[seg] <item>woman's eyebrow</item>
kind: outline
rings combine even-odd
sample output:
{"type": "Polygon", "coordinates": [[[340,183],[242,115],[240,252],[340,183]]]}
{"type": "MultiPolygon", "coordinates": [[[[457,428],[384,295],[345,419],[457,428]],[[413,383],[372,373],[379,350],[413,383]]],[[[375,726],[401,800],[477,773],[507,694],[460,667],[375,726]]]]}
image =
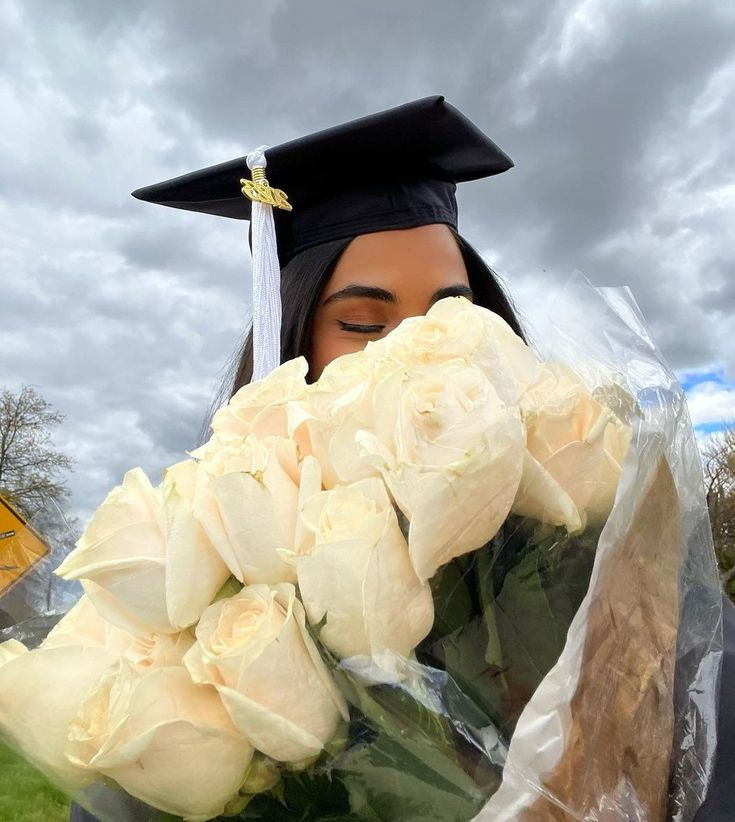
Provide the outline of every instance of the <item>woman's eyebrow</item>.
{"type": "Polygon", "coordinates": [[[332,302],[343,300],[355,297],[365,297],[381,301],[395,304],[397,301],[395,294],[389,291],[379,287],[356,284],[350,284],[342,289],[333,293],[323,301],[322,306],[332,302]]]}
{"type": "Polygon", "coordinates": [[[470,300],[473,300],[474,296],[472,289],[468,286],[464,284],[457,284],[455,285],[447,286],[437,290],[433,295],[431,301],[432,304],[442,298],[454,296],[463,296],[470,300]]]}

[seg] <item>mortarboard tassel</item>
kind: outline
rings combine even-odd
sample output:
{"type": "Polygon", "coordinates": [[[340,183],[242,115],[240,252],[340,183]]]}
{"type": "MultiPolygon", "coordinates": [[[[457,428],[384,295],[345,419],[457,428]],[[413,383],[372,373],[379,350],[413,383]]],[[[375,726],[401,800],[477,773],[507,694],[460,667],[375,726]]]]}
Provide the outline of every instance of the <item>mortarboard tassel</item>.
{"type": "Polygon", "coordinates": [[[253,310],[253,382],[263,378],[280,364],[280,338],[282,310],[280,288],[280,267],[273,214],[273,206],[291,211],[291,207],[284,192],[270,187],[265,176],[266,159],[265,152],[268,146],[261,146],[247,155],[246,162],[252,174],[252,180],[241,179],[242,193],[252,201],[251,223],[252,227],[253,310]]]}

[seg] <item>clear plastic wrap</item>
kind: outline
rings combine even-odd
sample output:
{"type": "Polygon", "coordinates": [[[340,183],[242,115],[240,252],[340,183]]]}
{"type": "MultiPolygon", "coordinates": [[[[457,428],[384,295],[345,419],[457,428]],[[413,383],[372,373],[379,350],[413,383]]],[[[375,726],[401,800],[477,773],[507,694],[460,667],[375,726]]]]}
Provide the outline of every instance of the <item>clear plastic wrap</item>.
{"type": "Polygon", "coordinates": [[[36,647],[54,626],[71,608],[82,593],[81,584],[64,580],[52,573],[73,545],[75,536],[58,504],[49,500],[28,522],[8,505],[10,525],[6,537],[0,543],[0,642],[13,638],[32,648],[36,647]]]}
{"type": "MultiPolygon", "coordinates": [[[[581,522],[546,490],[547,474],[501,505],[501,490],[510,469],[503,449],[513,449],[511,427],[492,429],[498,450],[496,474],[460,488],[484,488],[486,505],[470,514],[464,493],[451,505],[429,505],[415,489],[429,487],[425,466],[412,475],[387,473],[380,445],[350,429],[350,436],[382,471],[396,512],[381,509],[383,486],[373,477],[354,476],[361,498],[323,496],[340,484],[323,469],[316,481],[300,460],[296,491],[288,483],[290,454],[279,454],[278,499],[298,495],[297,549],[272,560],[296,563],[296,587],[275,577],[270,589],[228,554],[226,575],[246,575],[245,589],[230,577],[193,632],[194,619],[174,615],[183,604],[169,602],[163,635],[185,651],[154,648],[149,637],[120,640],[117,631],[132,631],[141,612],[125,611],[84,576],[85,592],[116,626],[90,639],[82,619],[71,616],[41,645],[40,654],[80,652],[77,671],[93,660],[113,683],[100,690],[100,673],[90,673],[85,704],[76,708],[66,752],[89,778],[59,774],[57,749],[39,757],[37,741],[58,733],[50,717],[21,733],[8,717],[23,679],[13,643],[0,646],[0,731],[91,813],[106,821],[172,819],[169,797],[151,808],[172,773],[158,770],[162,749],[186,778],[223,778],[215,749],[204,746],[188,760],[181,743],[146,747],[165,722],[140,725],[141,677],[171,678],[160,694],[194,687],[177,681],[188,672],[200,688],[219,695],[238,728],[247,727],[248,751],[233,738],[228,764],[243,756],[242,776],[223,809],[230,817],[291,822],[470,820],[691,820],[703,799],[713,766],[721,644],[721,601],[706,509],[700,463],[682,389],[656,349],[628,289],[598,289],[576,276],[554,300],[554,317],[535,336],[543,360],[566,364],[580,378],[591,398],[571,415],[584,429],[581,448],[557,459],[554,477],[567,476],[571,496],[587,500],[581,522]],[[268,614],[282,615],[314,663],[307,697],[322,700],[304,716],[287,716],[295,735],[284,748],[272,722],[271,692],[256,694],[268,671],[247,684],[243,666],[234,684],[225,665],[211,672],[217,641],[231,643],[238,631],[217,635],[242,616],[227,611],[249,593],[268,614]],[[340,628],[351,606],[337,595],[349,589],[352,570],[338,555],[324,555],[316,578],[300,545],[328,544],[332,499],[341,512],[355,507],[358,526],[380,514],[380,553],[367,553],[358,573],[363,621],[340,628]],[[585,448],[601,433],[589,411],[593,404],[605,412],[596,419],[627,444],[611,511],[594,494],[608,483],[609,463],[587,461],[585,448]],[[500,510],[505,511],[485,545],[452,552],[452,540],[472,540],[461,527],[431,555],[417,556],[422,543],[466,516],[478,533],[500,510]],[[119,723],[99,734],[100,706],[119,723]],[[152,774],[150,785],[128,770],[136,765],[152,774]],[[396,543],[413,550],[410,573],[396,543]],[[114,659],[92,658],[115,645],[114,659]],[[317,729],[312,720],[321,710],[328,718],[317,729]]],[[[73,599],[64,587],[49,608],[41,563],[0,597],[10,625],[0,626],[0,640],[17,639],[34,648],[73,599]]],[[[226,420],[228,435],[240,424],[264,438],[286,423],[302,453],[321,454],[318,429],[310,430],[305,409],[287,396],[263,403],[269,414],[250,418],[246,408],[226,420]]],[[[168,536],[201,525],[218,545],[206,507],[194,508],[196,524],[167,509],[168,536]]],[[[55,664],[51,656],[36,679],[40,700],[53,687],[55,664]]],[[[447,503],[455,481],[443,475],[430,493],[447,503]]],[[[207,707],[178,718],[201,734],[207,707]]],[[[200,565],[201,586],[220,586],[217,569],[200,565]]],[[[283,673],[285,691],[298,703],[298,677],[283,673]]],[[[165,495],[185,494],[186,479],[176,474],[165,495]]],[[[342,474],[361,461],[345,446],[342,474]]],[[[529,443],[536,418],[528,411],[522,424],[529,443]]],[[[205,819],[207,811],[192,807],[178,816],[205,819]]],[[[249,476],[276,476],[270,461],[249,476]]],[[[279,522],[263,512],[259,534],[279,522]]],[[[545,434],[544,448],[558,435],[557,420],[545,434]]],[[[359,430],[361,408],[346,402],[359,430]]],[[[532,389],[544,397],[548,386],[537,379],[532,389]]],[[[352,557],[361,556],[357,536],[353,536],[352,557]]],[[[32,715],[35,696],[20,705],[32,715]]],[[[434,344],[451,348],[452,338],[434,344]]]]}
{"type": "Polygon", "coordinates": [[[698,452],[683,391],[651,339],[629,288],[593,288],[579,274],[568,283],[559,311],[565,322],[554,321],[544,336],[550,354],[570,362],[592,382],[606,368],[616,368],[637,405],[630,419],[634,433],[612,510],[600,538],[589,590],[571,625],[562,654],[527,705],[513,739],[506,764],[504,783],[477,819],[652,819],[691,820],[702,802],[713,767],[719,677],[722,651],[721,602],[698,452]],[[539,736],[548,742],[540,750],[539,736]]]}

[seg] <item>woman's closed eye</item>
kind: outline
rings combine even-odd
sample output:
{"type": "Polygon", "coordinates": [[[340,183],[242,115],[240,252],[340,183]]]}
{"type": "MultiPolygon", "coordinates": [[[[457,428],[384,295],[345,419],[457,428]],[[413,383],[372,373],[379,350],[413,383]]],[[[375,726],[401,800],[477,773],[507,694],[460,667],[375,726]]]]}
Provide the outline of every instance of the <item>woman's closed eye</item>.
{"type": "Polygon", "coordinates": [[[380,333],[386,326],[382,324],[360,324],[350,323],[338,320],[341,330],[358,333],[380,333]]]}

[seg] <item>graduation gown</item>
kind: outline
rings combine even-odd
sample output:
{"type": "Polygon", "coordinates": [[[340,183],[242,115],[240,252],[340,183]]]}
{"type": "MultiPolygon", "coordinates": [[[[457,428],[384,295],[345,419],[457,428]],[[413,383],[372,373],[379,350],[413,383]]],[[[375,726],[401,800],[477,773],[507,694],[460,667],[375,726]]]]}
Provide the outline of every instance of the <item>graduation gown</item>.
{"type": "Polygon", "coordinates": [[[735,818],[735,608],[726,597],[723,606],[723,660],[719,704],[717,749],[714,772],[705,803],[695,815],[694,822],[733,822],[735,818]]]}

